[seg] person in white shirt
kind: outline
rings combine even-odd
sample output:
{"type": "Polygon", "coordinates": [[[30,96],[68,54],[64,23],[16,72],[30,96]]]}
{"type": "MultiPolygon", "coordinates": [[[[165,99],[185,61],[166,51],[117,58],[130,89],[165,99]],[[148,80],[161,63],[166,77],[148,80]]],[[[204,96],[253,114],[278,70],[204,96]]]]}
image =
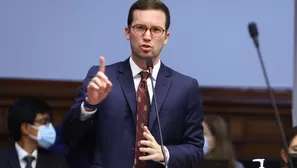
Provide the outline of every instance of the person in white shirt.
{"type": "Polygon", "coordinates": [[[45,102],[39,99],[35,98],[22,98],[15,101],[9,109],[8,113],[7,122],[9,131],[13,138],[14,139],[14,143],[5,148],[0,150],[0,167],[4,168],[62,168],[67,167],[66,161],[64,156],[57,153],[54,153],[46,150],[55,143],[56,137],[56,133],[54,128],[50,120],[50,115],[52,108],[45,102]]]}
{"type": "MultiPolygon", "coordinates": [[[[160,0],[138,0],[133,3],[128,11],[127,25],[124,29],[126,38],[130,43],[131,52],[126,60],[105,66],[105,57],[100,57],[100,66],[96,65],[90,68],[78,91],[75,101],[63,120],[62,129],[63,138],[68,143],[87,149],[86,152],[74,154],[81,157],[71,161],[76,163],[82,157],[87,159],[83,167],[124,168],[157,168],[164,167],[176,168],[197,167],[203,156],[203,146],[204,142],[202,125],[203,117],[203,111],[198,80],[178,72],[167,66],[160,60],[162,48],[167,44],[169,38],[170,16],[169,8],[160,0]]],[[[181,60],[186,59],[187,55],[179,56],[169,55],[181,60]]],[[[115,40],[113,47],[117,50],[117,45],[115,40]]]]}

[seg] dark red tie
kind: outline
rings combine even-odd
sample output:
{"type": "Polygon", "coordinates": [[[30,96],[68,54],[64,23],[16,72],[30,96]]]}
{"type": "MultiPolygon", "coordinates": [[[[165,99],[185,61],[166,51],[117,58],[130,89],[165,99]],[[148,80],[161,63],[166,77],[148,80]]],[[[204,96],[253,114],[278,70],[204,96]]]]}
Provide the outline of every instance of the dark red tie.
{"type": "Polygon", "coordinates": [[[138,87],[137,94],[137,116],[136,135],[135,152],[134,167],[137,168],[145,168],[145,162],[139,160],[139,157],[145,155],[139,151],[140,145],[138,144],[140,141],[145,139],[143,135],[143,127],[146,126],[147,126],[148,121],[148,117],[150,106],[150,101],[149,94],[147,86],[147,80],[149,76],[149,73],[147,72],[141,72],[140,75],[141,75],[141,79],[140,83],[138,87]]]}

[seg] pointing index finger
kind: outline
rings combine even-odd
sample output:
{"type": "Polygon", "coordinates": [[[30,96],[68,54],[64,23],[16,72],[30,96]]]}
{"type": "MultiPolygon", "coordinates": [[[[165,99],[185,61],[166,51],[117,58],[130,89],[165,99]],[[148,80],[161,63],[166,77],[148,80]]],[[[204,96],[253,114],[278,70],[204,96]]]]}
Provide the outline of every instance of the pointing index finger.
{"type": "Polygon", "coordinates": [[[100,66],[99,71],[103,73],[105,73],[105,60],[103,56],[101,56],[100,59],[100,66]]]}

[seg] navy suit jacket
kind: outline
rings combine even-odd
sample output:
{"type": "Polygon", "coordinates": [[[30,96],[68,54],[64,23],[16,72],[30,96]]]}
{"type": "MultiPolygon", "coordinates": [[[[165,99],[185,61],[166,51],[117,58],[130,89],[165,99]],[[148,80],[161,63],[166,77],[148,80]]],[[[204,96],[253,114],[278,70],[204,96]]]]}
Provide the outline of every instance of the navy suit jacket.
{"type": "MultiPolygon", "coordinates": [[[[86,89],[88,84],[98,71],[99,67],[95,66],[91,67],[75,99],[75,103],[67,114],[63,122],[63,132],[64,138],[68,143],[77,144],[83,139],[86,143],[85,135],[89,136],[89,141],[93,143],[93,149],[89,150],[91,153],[91,161],[87,167],[120,168],[132,168],[134,161],[134,152],[136,132],[136,116],[137,112],[136,95],[132,73],[128,59],[124,61],[106,66],[105,74],[107,75],[113,86],[109,94],[97,107],[97,111],[90,119],[83,121],[80,119],[81,111],[81,105],[87,93],[86,89]]],[[[168,166],[170,168],[193,168],[198,166],[198,164],[203,157],[203,143],[204,143],[202,122],[203,120],[203,114],[199,88],[197,80],[181,74],[173,70],[161,63],[155,87],[164,145],[167,147],[170,155],[168,166]]],[[[155,139],[160,145],[160,139],[156,117],[155,104],[152,103],[149,116],[148,127],[155,139]]],[[[164,167],[159,163],[151,161],[147,161],[147,168],[151,168],[164,167]]]]}
{"type": "MultiPolygon", "coordinates": [[[[38,154],[37,159],[36,168],[68,168],[68,165],[66,164],[66,160],[65,156],[59,153],[53,152],[40,148],[38,150],[38,154]]],[[[14,143],[7,147],[0,149],[0,168],[21,168],[18,155],[15,147],[14,143]]]]}

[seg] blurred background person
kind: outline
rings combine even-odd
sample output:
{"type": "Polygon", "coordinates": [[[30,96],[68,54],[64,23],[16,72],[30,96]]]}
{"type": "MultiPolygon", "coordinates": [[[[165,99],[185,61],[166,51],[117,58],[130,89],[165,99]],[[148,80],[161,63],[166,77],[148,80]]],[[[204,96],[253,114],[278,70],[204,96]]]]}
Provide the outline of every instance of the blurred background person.
{"type": "Polygon", "coordinates": [[[63,168],[68,167],[64,156],[47,150],[50,147],[55,143],[56,137],[56,132],[51,122],[50,117],[51,112],[52,108],[45,102],[39,99],[35,98],[22,98],[15,101],[9,109],[8,114],[7,122],[9,131],[12,136],[15,142],[6,148],[0,150],[0,168],[63,168]]]}
{"type": "MultiPolygon", "coordinates": [[[[297,126],[294,126],[296,127],[292,127],[287,133],[286,136],[286,140],[289,147],[288,152],[292,159],[292,160],[294,167],[295,168],[297,168],[297,126]]],[[[281,156],[284,162],[283,168],[291,168],[288,165],[288,158],[284,150],[285,149],[281,149],[281,156]]]]}
{"type": "Polygon", "coordinates": [[[205,137],[204,146],[204,159],[219,160],[228,160],[228,168],[244,168],[243,164],[237,161],[236,160],[232,143],[229,137],[228,129],[227,124],[220,116],[214,115],[206,115],[205,114],[203,123],[204,131],[204,139],[205,137]]]}

